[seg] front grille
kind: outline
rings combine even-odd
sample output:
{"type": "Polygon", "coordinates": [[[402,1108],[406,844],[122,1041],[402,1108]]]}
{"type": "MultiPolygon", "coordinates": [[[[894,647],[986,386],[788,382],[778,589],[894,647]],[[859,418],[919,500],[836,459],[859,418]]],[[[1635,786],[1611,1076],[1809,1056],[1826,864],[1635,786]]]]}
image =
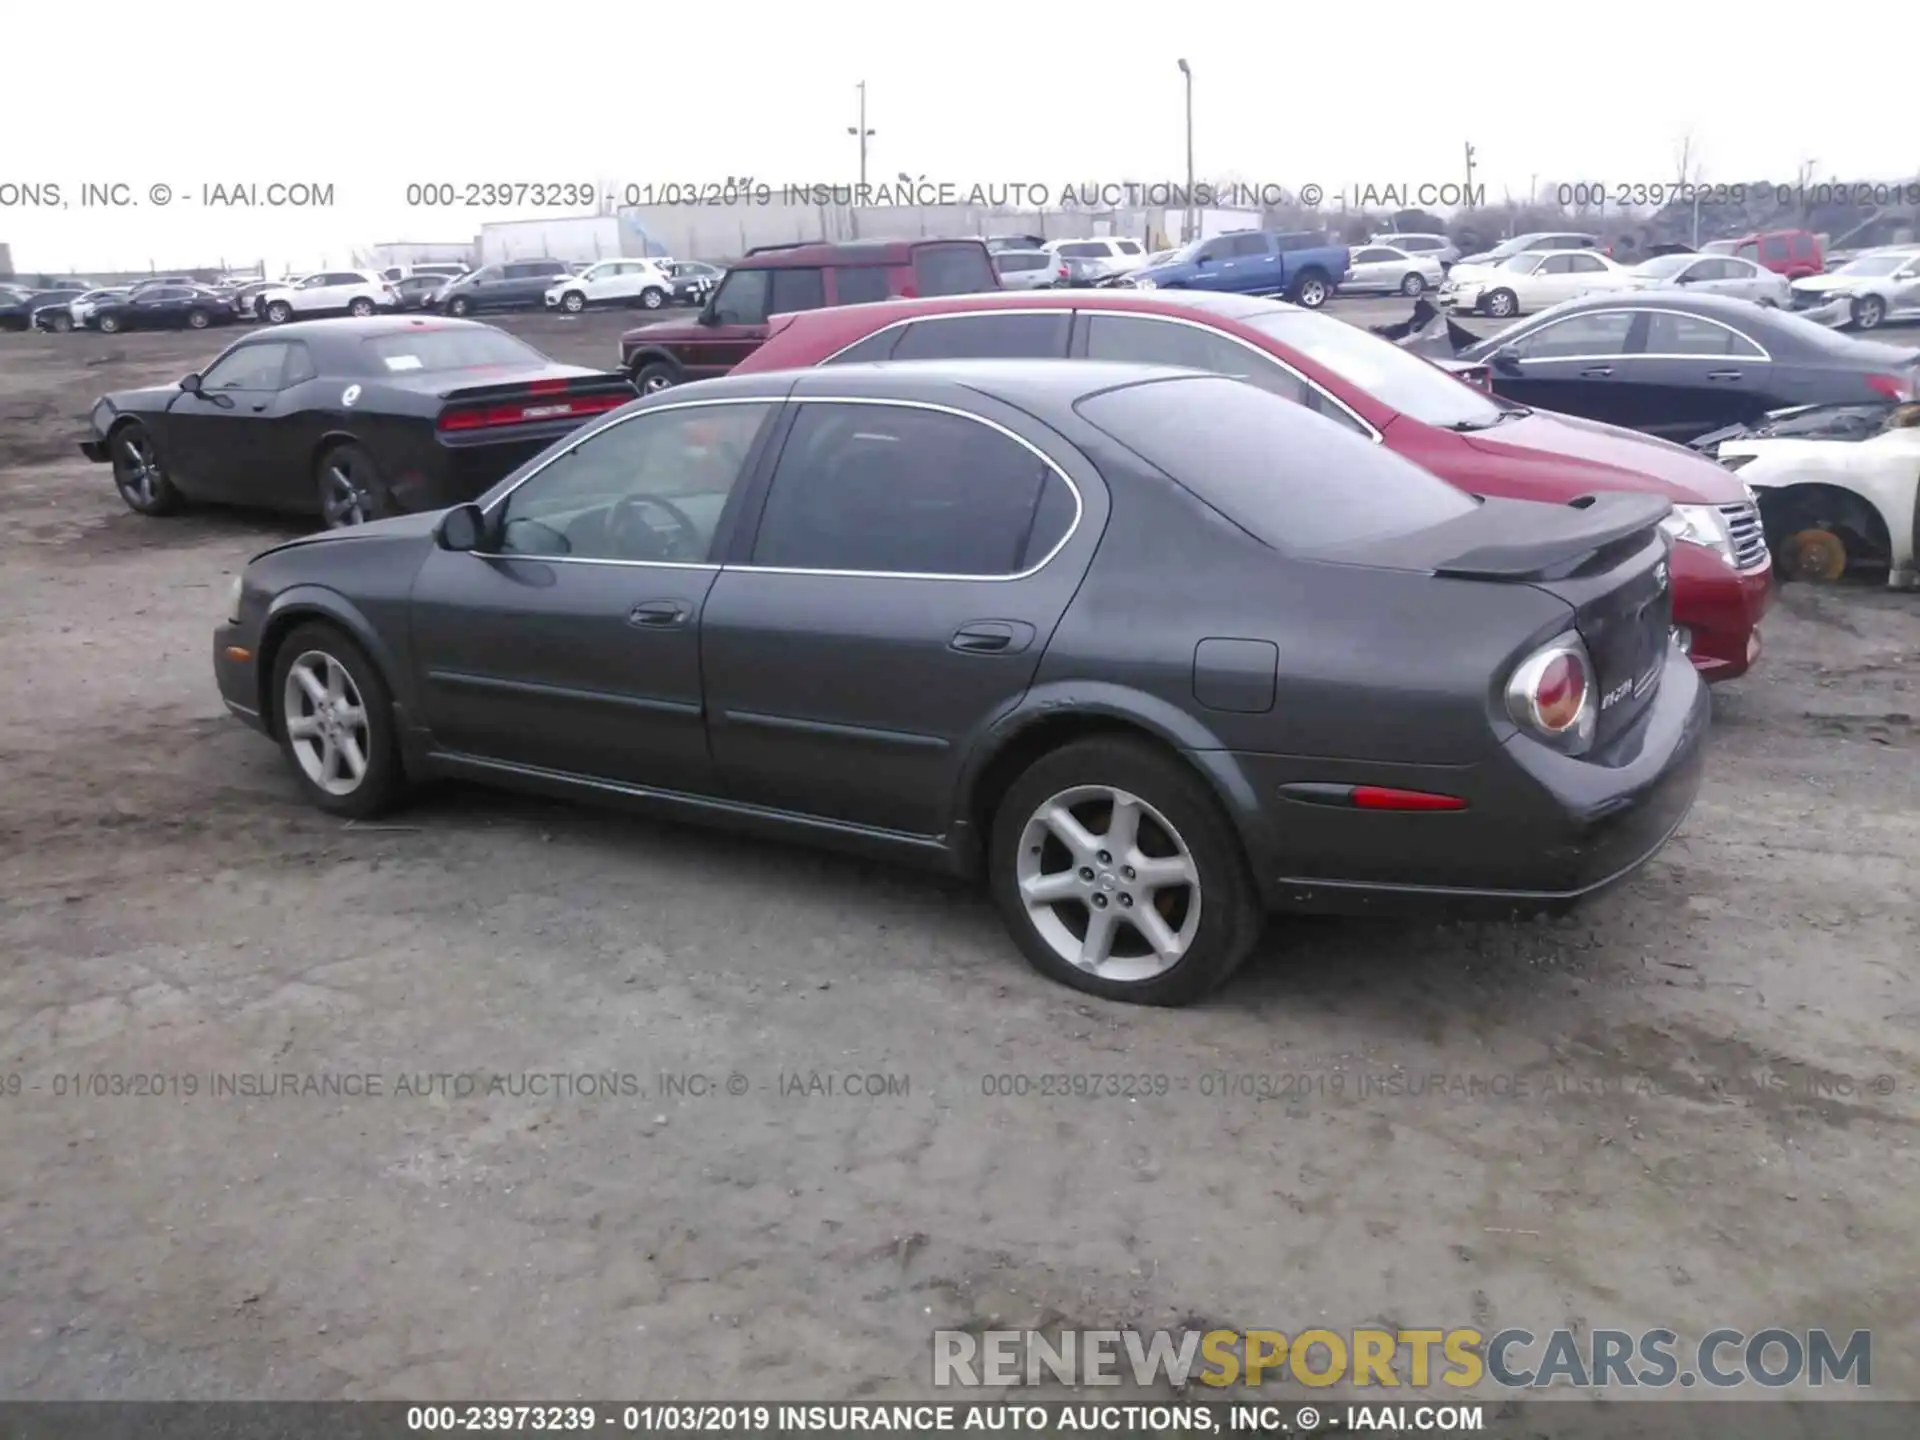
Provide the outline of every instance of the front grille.
{"type": "Polygon", "coordinates": [[[1763,525],[1757,507],[1753,503],[1739,502],[1717,506],[1729,529],[1737,567],[1743,571],[1760,567],[1768,559],[1768,548],[1763,525]]]}

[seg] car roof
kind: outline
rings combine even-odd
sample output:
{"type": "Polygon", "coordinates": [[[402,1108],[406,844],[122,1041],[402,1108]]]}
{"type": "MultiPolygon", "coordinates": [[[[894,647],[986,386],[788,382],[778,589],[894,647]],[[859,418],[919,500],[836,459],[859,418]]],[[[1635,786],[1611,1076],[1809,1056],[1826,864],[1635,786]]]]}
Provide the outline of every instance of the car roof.
{"type": "Polygon", "coordinates": [[[392,315],[376,315],[362,318],[346,317],[298,322],[273,326],[253,333],[267,339],[299,339],[321,337],[331,339],[369,339],[392,335],[438,330],[494,330],[493,326],[483,323],[451,318],[392,315]]]}
{"type": "Polygon", "coordinates": [[[926,246],[960,244],[985,248],[985,243],[977,237],[925,237],[907,240],[881,240],[868,242],[810,243],[775,249],[765,249],[735,261],[731,268],[748,269],[900,264],[909,264],[915,251],[926,246]]]}
{"type": "Polygon", "coordinates": [[[953,405],[968,409],[979,395],[1013,405],[1043,421],[1067,419],[1078,401],[1109,390],[1158,381],[1200,378],[1212,374],[1176,366],[1100,361],[1064,363],[1051,359],[959,359],[868,362],[807,369],[735,374],[673,387],[664,404],[711,399],[853,398],[953,405]]]}

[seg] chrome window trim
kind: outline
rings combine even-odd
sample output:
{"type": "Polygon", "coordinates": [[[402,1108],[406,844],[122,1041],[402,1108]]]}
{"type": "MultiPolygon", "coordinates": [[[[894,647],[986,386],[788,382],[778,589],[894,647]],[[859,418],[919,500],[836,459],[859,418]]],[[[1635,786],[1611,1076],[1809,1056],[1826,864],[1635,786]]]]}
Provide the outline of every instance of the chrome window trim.
{"type": "Polygon", "coordinates": [[[1188,318],[1128,309],[1085,309],[1067,306],[1043,307],[995,307],[973,310],[944,311],[936,314],[908,317],[870,332],[820,361],[815,368],[833,363],[839,356],[883,334],[912,324],[985,315],[1053,315],[1065,312],[1073,316],[1114,316],[1186,326],[1234,343],[1290,374],[1309,390],[1330,402],[1351,418],[1374,444],[1384,444],[1384,435],[1343,401],[1278,357],[1255,344],[1204,322],[1188,318]]]}
{"type": "MultiPolygon", "coordinates": [[[[1558,324],[1600,315],[1625,314],[1631,316],[1642,314],[1667,314],[1705,322],[1727,331],[1754,347],[1759,355],[1737,355],[1713,356],[1696,353],[1616,352],[1587,355],[1556,355],[1537,358],[1553,361],[1685,360],[1716,359],[1758,361],[1771,363],[1773,358],[1768,350],[1750,335],[1723,321],[1690,311],[1661,306],[1647,306],[1622,309],[1601,308],[1555,318],[1505,342],[1509,345],[1518,344],[1558,324]]],[[[1517,357],[1525,364],[1528,357],[1517,357]]]]}
{"type": "MultiPolygon", "coordinates": [[[[791,396],[786,403],[802,405],[819,404],[862,405],[917,409],[955,416],[996,431],[1030,453],[1066,485],[1076,504],[1073,519],[1059,540],[1037,563],[1022,572],[1000,575],[978,575],[770,566],[747,563],[723,565],[725,571],[848,578],[1006,583],[1030,579],[1048,566],[1076,536],[1086,512],[1081,489],[1047,453],[1003,424],[967,410],[937,402],[879,397],[827,396],[791,396]]],[[[768,485],[769,496],[778,476],[777,463],[768,485]]]]}

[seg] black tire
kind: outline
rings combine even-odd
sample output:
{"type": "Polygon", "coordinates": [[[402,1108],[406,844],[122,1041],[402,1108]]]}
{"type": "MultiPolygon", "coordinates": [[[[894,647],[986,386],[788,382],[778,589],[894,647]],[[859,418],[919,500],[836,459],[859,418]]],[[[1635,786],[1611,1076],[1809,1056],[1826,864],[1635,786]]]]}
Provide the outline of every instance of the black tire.
{"type": "Polygon", "coordinates": [[[188,311],[187,322],[189,328],[197,330],[208,328],[211,323],[211,317],[209,313],[199,308],[188,311]]]}
{"type": "Polygon", "coordinates": [[[115,428],[108,438],[110,461],[116,489],[129,509],[143,515],[157,517],[177,513],[185,501],[166,474],[152,435],[143,424],[134,421],[115,428]],[[141,467],[149,467],[143,475],[141,467]]]}
{"type": "Polygon", "coordinates": [[[1417,272],[1409,272],[1403,279],[1399,287],[1400,293],[1411,298],[1421,295],[1427,287],[1427,283],[1422,275],[1417,272]]]}
{"type": "Polygon", "coordinates": [[[1869,295],[1852,301],[1851,318],[1853,326],[1862,330],[1877,329],[1885,319],[1886,311],[1885,302],[1877,296],[1869,295]]]}
{"type": "Polygon", "coordinates": [[[642,365],[634,374],[633,378],[636,389],[644,396],[681,383],[683,377],[677,367],[668,361],[655,360],[642,365]]]}
{"type": "Polygon", "coordinates": [[[315,465],[315,482],[321,521],[327,529],[346,528],[391,516],[396,512],[385,478],[371,453],[361,445],[345,442],[322,452],[315,465]]]}
{"type": "Polygon", "coordinates": [[[57,333],[68,333],[74,328],[71,314],[63,312],[54,314],[49,321],[50,328],[57,333]]]}
{"type": "Polygon", "coordinates": [[[390,689],[376,666],[346,633],[330,623],[315,622],[299,625],[280,645],[276,657],[269,700],[274,718],[274,733],[306,801],[327,813],[357,819],[375,816],[391,806],[404,792],[406,786],[390,689]],[[303,766],[296,741],[289,733],[289,708],[286,701],[287,681],[295,665],[310,656],[326,656],[346,671],[359,698],[365,728],[355,737],[366,761],[364,772],[350,790],[340,793],[318,785],[303,766]]]}
{"type": "Polygon", "coordinates": [[[292,314],[291,307],[284,301],[275,300],[267,305],[265,311],[265,317],[268,322],[274,324],[284,324],[290,319],[292,314]]]}
{"type": "Polygon", "coordinates": [[[568,290],[562,296],[560,302],[560,308],[570,314],[580,314],[586,307],[586,298],[583,293],[577,290],[568,290]]]}
{"type": "Polygon", "coordinates": [[[349,314],[357,318],[364,318],[373,314],[375,309],[374,303],[366,297],[362,296],[353,298],[348,308],[349,314]]]}
{"type": "Polygon", "coordinates": [[[656,310],[662,307],[667,301],[666,293],[657,287],[650,286],[644,289],[640,297],[641,307],[648,310],[656,310]]]}
{"type": "Polygon", "coordinates": [[[1321,308],[1333,296],[1334,287],[1325,274],[1317,270],[1309,270],[1294,283],[1291,297],[1294,303],[1304,308],[1315,309],[1321,308]]]}
{"type": "Polygon", "coordinates": [[[111,334],[118,333],[123,326],[119,316],[108,314],[97,317],[96,327],[103,333],[111,334]]]}
{"type": "Polygon", "coordinates": [[[471,301],[465,296],[456,296],[447,302],[447,312],[454,317],[464,317],[471,311],[471,301]]]}
{"type": "Polygon", "coordinates": [[[1247,957],[1264,927],[1264,918],[1238,835],[1204,779],[1175,758],[1143,740],[1100,737],[1075,742],[1040,758],[1010,786],[998,807],[990,828],[988,887],[1009,931],[1035,970],[1076,990],[1127,1003],[1173,1006],[1194,1002],[1222,983],[1247,957]],[[1165,971],[1146,979],[1122,980],[1092,974],[1062,956],[1036,927],[1021,894],[1017,870],[1028,821],[1049,798],[1081,786],[1109,786],[1131,793],[1167,819],[1185,845],[1198,873],[1201,905],[1197,927],[1183,956],[1165,971]]]}
{"type": "Polygon", "coordinates": [[[1511,290],[1501,288],[1483,298],[1480,307],[1486,314],[1495,318],[1509,318],[1519,313],[1517,297],[1511,290]]]}

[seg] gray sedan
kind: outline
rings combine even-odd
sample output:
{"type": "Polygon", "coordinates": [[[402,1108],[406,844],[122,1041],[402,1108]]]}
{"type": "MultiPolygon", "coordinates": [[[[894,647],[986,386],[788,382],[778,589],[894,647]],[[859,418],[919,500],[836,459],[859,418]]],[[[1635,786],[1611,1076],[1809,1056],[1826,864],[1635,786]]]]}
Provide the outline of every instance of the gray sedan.
{"type": "Polygon", "coordinates": [[[1745,259],[1728,256],[1683,253],[1652,257],[1632,267],[1632,288],[1684,287],[1693,293],[1728,295],[1765,305],[1787,307],[1791,301],[1791,287],[1786,278],[1745,259]]]}
{"type": "Polygon", "coordinates": [[[558,444],[471,504],[279,545],[245,567],[212,644],[217,683],[231,712],[280,743],[301,794],[334,815],[367,816],[399,799],[407,781],[464,777],[921,862],[985,880],[1017,945],[1044,975],[1109,999],[1172,1005],[1198,998],[1247,957],[1269,908],[1376,911],[1389,903],[1557,910],[1634,870],[1661,847],[1693,803],[1708,709],[1703,687],[1670,632],[1663,497],[1613,494],[1582,508],[1468,496],[1392,452],[1293,402],[1223,375],[1092,362],[981,361],[857,364],[729,377],[661,392],[558,444]]]}
{"type": "Polygon", "coordinates": [[[1441,284],[1444,276],[1442,264],[1436,256],[1416,254],[1390,246],[1375,244],[1353,248],[1348,274],[1339,282],[1338,290],[1347,293],[1398,293],[1415,297],[1441,284]]]}

